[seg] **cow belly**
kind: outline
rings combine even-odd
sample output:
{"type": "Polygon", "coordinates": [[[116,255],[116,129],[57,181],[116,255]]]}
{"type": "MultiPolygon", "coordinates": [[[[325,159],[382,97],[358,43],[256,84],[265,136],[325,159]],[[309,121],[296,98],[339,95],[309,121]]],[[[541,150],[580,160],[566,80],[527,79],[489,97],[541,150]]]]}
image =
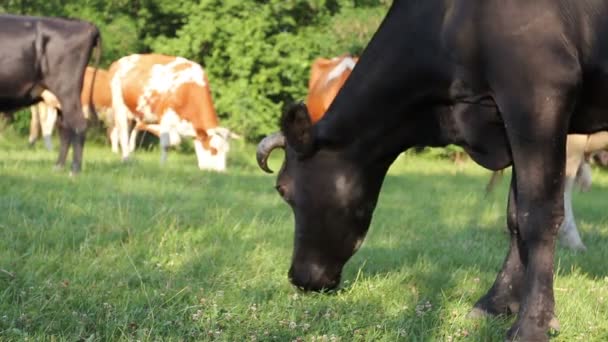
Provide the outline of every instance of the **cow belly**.
{"type": "Polygon", "coordinates": [[[454,108],[453,114],[456,125],[463,139],[462,146],[472,158],[477,163],[486,168],[493,170],[500,170],[510,165],[512,161],[506,131],[503,123],[499,115],[496,107],[491,104],[487,103],[485,104],[457,104],[454,108]]]}
{"type": "Polygon", "coordinates": [[[6,98],[0,97],[0,111],[5,112],[11,112],[19,109],[25,107],[35,104],[38,101],[28,97],[22,98],[6,98]]]}
{"type": "Polygon", "coordinates": [[[170,146],[174,146],[180,144],[182,138],[192,138],[196,137],[196,131],[193,126],[189,121],[181,119],[175,111],[168,109],[163,116],[159,124],[146,124],[146,130],[152,132],[160,137],[162,134],[168,134],[169,144],[170,146]]]}
{"type": "MultiPolygon", "coordinates": [[[[169,146],[175,146],[181,144],[182,137],[194,137],[190,133],[190,131],[186,131],[182,130],[178,127],[173,127],[168,130],[169,138],[169,146]]],[[[160,137],[161,128],[161,124],[149,124],[151,125],[146,125],[145,130],[151,132],[156,135],[160,137]]],[[[190,129],[193,131],[193,128],[190,129]]]]}

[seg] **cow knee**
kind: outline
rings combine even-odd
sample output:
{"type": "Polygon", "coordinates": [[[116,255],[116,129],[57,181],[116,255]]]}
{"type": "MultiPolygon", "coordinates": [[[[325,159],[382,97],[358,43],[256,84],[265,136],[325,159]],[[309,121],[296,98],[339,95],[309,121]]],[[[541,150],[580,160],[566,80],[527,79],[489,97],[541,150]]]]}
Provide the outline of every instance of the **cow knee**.
{"type": "Polygon", "coordinates": [[[543,206],[537,206],[518,211],[517,223],[522,240],[532,244],[540,242],[554,241],[565,218],[563,205],[559,209],[548,205],[543,206]]]}

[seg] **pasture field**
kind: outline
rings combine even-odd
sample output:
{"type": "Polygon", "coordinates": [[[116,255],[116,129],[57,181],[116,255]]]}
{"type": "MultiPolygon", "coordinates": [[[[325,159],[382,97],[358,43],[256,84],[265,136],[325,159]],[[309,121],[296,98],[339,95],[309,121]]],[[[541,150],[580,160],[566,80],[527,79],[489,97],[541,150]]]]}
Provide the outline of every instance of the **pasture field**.
{"type": "MultiPolygon", "coordinates": [[[[84,173],[71,179],[66,172],[51,171],[56,152],[25,148],[25,138],[0,137],[0,341],[113,341],[117,340],[168,341],[501,341],[513,318],[474,320],[465,318],[474,303],[490,287],[506,253],[507,237],[504,220],[507,180],[488,198],[483,193],[489,173],[469,162],[457,169],[451,162],[426,156],[402,155],[389,171],[366,243],[345,267],[341,290],[334,294],[302,294],[289,285],[286,274],[290,263],[293,233],[292,214],[273,189],[275,175],[266,175],[257,169],[254,158],[255,146],[234,142],[227,174],[197,171],[194,154],[170,152],[168,164],[161,168],[158,151],[137,151],[134,161],[122,165],[106,146],[90,144],[85,149],[84,173]]],[[[553,341],[607,341],[608,337],[608,210],[605,205],[608,192],[608,174],[595,169],[592,192],[575,195],[575,211],[588,252],[581,254],[558,249],[555,292],[561,329],[553,341]]],[[[279,168],[281,153],[276,152],[270,165],[279,168]]]]}

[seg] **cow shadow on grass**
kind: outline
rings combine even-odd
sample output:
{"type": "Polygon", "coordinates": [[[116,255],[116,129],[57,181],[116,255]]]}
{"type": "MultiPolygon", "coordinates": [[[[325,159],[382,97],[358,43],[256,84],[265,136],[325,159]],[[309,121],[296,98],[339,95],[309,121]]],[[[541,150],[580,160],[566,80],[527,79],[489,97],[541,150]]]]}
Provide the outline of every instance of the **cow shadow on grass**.
{"type": "MultiPolygon", "coordinates": [[[[417,295],[434,303],[456,300],[467,303],[470,308],[491,286],[503,262],[508,246],[505,218],[507,185],[503,185],[496,193],[487,197],[483,193],[484,177],[480,178],[460,174],[449,176],[408,175],[404,176],[390,176],[385,183],[385,191],[381,197],[367,241],[346,267],[343,279],[350,282],[345,285],[347,290],[355,286],[358,278],[372,279],[399,278],[406,292],[415,289],[417,295]]],[[[579,228],[588,248],[587,253],[577,253],[558,247],[556,262],[559,276],[567,276],[575,273],[590,279],[601,279],[608,274],[608,264],[602,261],[608,257],[606,225],[606,219],[598,200],[588,197],[601,196],[608,190],[596,185],[592,193],[577,195],[575,199],[575,211],[580,222],[579,228]]],[[[475,323],[495,327],[506,327],[509,320],[501,319],[475,323]]],[[[482,328],[483,334],[488,333],[491,329],[482,328]]],[[[409,317],[416,320],[418,314],[409,317]]]]}
{"type": "MultiPolygon", "coordinates": [[[[483,272],[496,273],[507,251],[507,237],[504,218],[507,181],[492,195],[486,198],[483,193],[486,178],[459,173],[451,176],[412,173],[404,175],[388,175],[366,244],[349,264],[367,261],[367,271],[373,274],[381,274],[415,263],[421,257],[427,257],[444,268],[477,266],[483,272]]],[[[254,175],[244,172],[232,172],[221,174],[211,172],[195,173],[176,166],[155,167],[136,165],[123,165],[110,161],[99,161],[90,166],[91,170],[73,180],[52,171],[46,178],[5,176],[5,182],[13,184],[26,183],[33,189],[43,189],[51,193],[74,192],[74,207],[101,204],[86,220],[68,207],[52,209],[63,210],[62,216],[71,215],[76,216],[75,220],[84,220],[83,225],[95,225],[96,218],[110,217],[123,205],[124,216],[131,209],[134,223],[125,216],[126,225],[144,228],[159,219],[159,215],[173,216],[175,223],[184,227],[199,227],[200,223],[215,220],[220,216],[235,216],[253,218],[265,223],[276,221],[277,212],[281,213],[283,221],[291,221],[291,211],[278,197],[272,188],[274,176],[254,175]],[[150,184],[150,180],[156,180],[159,184],[150,184]]],[[[563,275],[575,268],[592,277],[601,277],[608,274],[608,266],[589,261],[598,258],[598,252],[607,257],[608,234],[598,226],[605,225],[606,219],[598,200],[607,189],[595,185],[591,193],[578,195],[575,199],[575,209],[583,238],[589,249],[587,253],[575,253],[559,248],[558,255],[563,275]],[[591,201],[577,203],[584,197],[594,197],[591,201]]],[[[45,160],[24,161],[24,167],[42,169],[48,167],[45,160]]],[[[33,207],[43,208],[49,204],[45,199],[32,196],[33,207]]],[[[291,223],[286,229],[290,234],[293,229],[291,223]]]]}

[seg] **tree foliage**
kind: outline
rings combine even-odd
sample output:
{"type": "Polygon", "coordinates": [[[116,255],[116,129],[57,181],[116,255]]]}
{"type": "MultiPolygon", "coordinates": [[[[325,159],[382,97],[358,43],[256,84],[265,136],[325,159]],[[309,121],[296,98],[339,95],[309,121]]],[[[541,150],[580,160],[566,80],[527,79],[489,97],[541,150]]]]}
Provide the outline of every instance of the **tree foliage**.
{"type": "Polygon", "coordinates": [[[153,52],[182,56],[198,62],[207,70],[216,107],[223,124],[253,139],[276,129],[276,122],[283,106],[290,102],[305,99],[310,64],[314,58],[337,56],[346,53],[360,53],[377,27],[389,4],[388,0],[134,0],[6,0],[0,7],[0,12],[22,14],[81,18],[96,23],[102,32],[103,48],[103,66],[107,67],[113,61],[125,55],[138,52],[153,52]]]}

